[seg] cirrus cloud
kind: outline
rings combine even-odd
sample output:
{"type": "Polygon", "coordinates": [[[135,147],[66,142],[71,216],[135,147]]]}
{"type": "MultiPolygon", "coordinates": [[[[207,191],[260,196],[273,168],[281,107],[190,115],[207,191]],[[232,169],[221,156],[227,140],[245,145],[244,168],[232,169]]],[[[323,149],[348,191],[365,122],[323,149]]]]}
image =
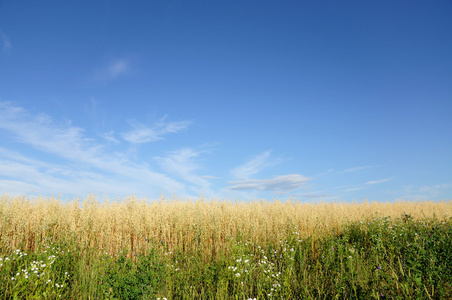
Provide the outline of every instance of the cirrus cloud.
{"type": "Polygon", "coordinates": [[[0,47],[1,47],[3,54],[11,49],[12,49],[12,45],[9,38],[8,37],[1,29],[0,31],[0,47]]]}
{"type": "Polygon", "coordinates": [[[391,177],[389,178],[388,178],[377,180],[373,180],[365,182],[366,185],[371,185],[383,183],[391,181],[393,178],[391,177]]]}
{"type": "Polygon", "coordinates": [[[275,192],[282,193],[286,193],[298,189],[311,179],[310,178],[297,174],[291,174],[285,175],[276,176],[272,178],[268,179],[253,179],[237,181],[230,181],[231,186],[228,187],[229,190],[262,190],[275,192]]]}
{"type": "MultiPolygon", "coordinates": [[[[108,145],[101,143],[94,138],[88,137],[84,129],[70,125],[59,124],[46,114],[33,114],[22,107],[9,102],[0,102],[0,130],[7,132],[6,138],[29,147],[27,151],[45,159],[42,160],[33,159],[7,148],[0,148],[0,176],[9,175],[7,179],[17,187],[40,187],[32,190],[45,193],[51,191],[52,185],[58,192],[69,193],[94,188],[98,190],[119,192],[134,191],[146,191],[155,193],[162,191],[174,191],[185,192],[185,184],[170,177],[166,174],[154,171],[145,163],[135,161],[128,157],[126,153],[108,150],[108,145]],[[50,164],[49,160],[59,162],[50,164]]],[[[10,183],[0,180],[0,187],[10,183]]]]}
{"type": "Polygon", "coordinates": [[[102,84],[106,84],[111,82],[117,79],[125,76],[130,74],[132,70],[132,62],[130,58],[117,58],[111,60],[104,65],[97,68],[93,71],[89,77],[89,81],[92,83],[102,84]]]}
{"type": "Polygon", "coordinates": [[[152,126],[147,126],[140,124],[132,124],[132,129],[126,132],[122,133],[122,138],[126,141],[136,144],[159,141],[158,140],[163,140],[163,136],[169,133],[176,133],[180,131],[185,130],[193,123],[189,121],[165,121],[166,116],[152,126]]]}
{"type": "Polygon", "coordinates": [[[230,171],[233,176],[238,179],[242,180],[249,179],[253,175],[258,173],[265,168],[275,165],[279,164],[281,161],[280,157],[275,159],[271,157],[271,151],[269,150],[256,155],[251,159],[245,163],[235,168],[230,171]]]}

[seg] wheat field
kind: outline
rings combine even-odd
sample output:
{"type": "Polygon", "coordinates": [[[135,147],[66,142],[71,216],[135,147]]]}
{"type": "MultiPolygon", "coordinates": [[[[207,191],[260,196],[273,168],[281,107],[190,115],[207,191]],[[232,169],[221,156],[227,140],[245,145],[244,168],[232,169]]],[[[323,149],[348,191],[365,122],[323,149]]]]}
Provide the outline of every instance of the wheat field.
{"type": "Polygon", "coordinates": [[[174,249],[182,249],[186,251],[203,248],[207,256],[215,256],[218,252],[226,251],[225,246],[228,239],[238,239],[251,240],[259,243],[276,242],[289,232],[296,232],[302,239],[306,237],[340,233],[342,225],[355,221],[366,221],[376,217],[387,216],[394,218],[409,215],[415,219],[440,218],[452,215],[452,201],[401,201],[384,203],[363,201],[358,203],[333,203],[323,202],[309,203],[256,200],[249,202],[208,200],[201,198],[195,200],[167,199],[163,198],[156,200],[138,199],[133,196],[121,200],[99,199],[94,195],[89,195],[83,199],[74,199],[68,202],[52,197],[43,197],[29,198],[25,196],[13,196],[3,195],[0,199],[0,244],[5,252],[20,249],[34,251],[37,246],[48,237],[57,238],[73,237],[82,248],[87,247],[104,251],[112,255],[125,249],[131,255],[145,251],[147,243],[152,241],[166,251],[174,249]]]}

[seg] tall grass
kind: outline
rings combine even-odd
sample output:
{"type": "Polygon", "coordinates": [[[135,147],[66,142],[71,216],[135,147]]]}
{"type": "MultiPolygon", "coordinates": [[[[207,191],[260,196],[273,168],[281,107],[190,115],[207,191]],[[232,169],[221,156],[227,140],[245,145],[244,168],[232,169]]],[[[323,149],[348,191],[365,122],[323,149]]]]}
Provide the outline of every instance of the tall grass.
{"type": "Polygon", "coordinates": [[[35,198],[2,196],[0,200],[0,238],[3,249],[13,251],[18,248],[32,251],[49,236],[56,239],[74,235],[79,246],[101,249],[112,255],[125,250],[131,255],[144,251],[149,241],[158,242],[164,250],[181,249],[189,251],[202,245],[209,256],[224,248],[227,237],[249,239],[255,242],[275,242],[285,236],[288,226],[296,227],[301,237],[316,236],[326,233],[340,233],[342,223],[356,221],[367,221],[377,216],[398,217],[403,214],[408,214],[417,220],[434,216],[441,218],[446,215],[452,215],[452,202],[419,202],[401,201],[393,203],[368,202],[354,203],[310,203],[267,201],[239,202],[198,199],[194,201],[184,201],[173,198],[154,201],[132,197],[119,201],[111,201],[107,198],[100,201],[92,194],[82,200],[76,199],[67,203],[55,198],[35,198]]]}
{"type": "Polygon", "coordinates": [[[0,203],[0,287],[2,298],[25,298],[34,296],[51,299],[61,296],[72,299],[249,299],[320,299],[417,298],[447,299],[452,293],[448,275],[452,275],[450,264],[452,257],[451,230],[452,201],[420,202],[402,201],[390,203],[369,202],[351,203],[305,203],[272,201],[234,202],[199,199],[184,201],[176,198],[151,201],[130,197],[121,201],[99,200],[92,194],[84,199],[63,202],[55,198],[36,198],[1,196],[0,203]]]}

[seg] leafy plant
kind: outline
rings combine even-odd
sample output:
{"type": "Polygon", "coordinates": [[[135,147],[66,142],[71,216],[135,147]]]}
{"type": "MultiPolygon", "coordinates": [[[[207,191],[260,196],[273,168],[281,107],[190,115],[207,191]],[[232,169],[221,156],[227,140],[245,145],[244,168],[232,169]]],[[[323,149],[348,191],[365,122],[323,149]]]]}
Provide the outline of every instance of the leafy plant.
{"type": "Polygon", "coordinates": [[[127,253],[121,255],[115,259],[110,259],[105,265],[105,275],[103,276],[101,284],[103,295],[111,299],[148,299],[155,297],[162,285],[165,275],[163,265],[155,250],[152,250],[145,255],[136,256],[134,262],[131,258],[127,257],[127,253]]]}

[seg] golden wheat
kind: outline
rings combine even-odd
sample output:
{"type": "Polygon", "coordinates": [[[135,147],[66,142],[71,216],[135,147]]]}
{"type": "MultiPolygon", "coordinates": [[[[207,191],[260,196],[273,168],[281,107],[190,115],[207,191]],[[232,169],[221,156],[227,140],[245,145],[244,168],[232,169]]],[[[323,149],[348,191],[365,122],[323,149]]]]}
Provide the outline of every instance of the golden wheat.
{"type": "Polygon", "coordinates": [[[99,250],[113,254],[126,249],[130,254],[144,251],[150,240],[166,251],[177,249],[184,251],[201,250],[211,257],[222,251],[227,251],[225,246],[230,238],[242,237],[259,243],[276,242],[287,235],[288,230],[297,232],[301,238],[331,233],[339,233],[342,224],[354,221],[366,221],[379,216],[399,217],[404,214],[410,214],[415,220],[432,217],[442,218],[452,214],[452,201],[401,201],[385,203],[377,202],[345,203],[329,203],[325,202],[309,203],[270,201],[235,202],[199,199],[194,200],[160,199],[153,202],[131,196],[121,201],[112,201],[107,198],[100,201],[92,194],[82,200],[76,199],[64,203],[60,199],[39,197],[30,199],[24,196],[11,196],[5,195],[0,198],[0,245],[3,251],[12,251],[16,249],[33,250],[49,236],[55,239],[74,238],[81,248],[86,247],[99,250]]]}

